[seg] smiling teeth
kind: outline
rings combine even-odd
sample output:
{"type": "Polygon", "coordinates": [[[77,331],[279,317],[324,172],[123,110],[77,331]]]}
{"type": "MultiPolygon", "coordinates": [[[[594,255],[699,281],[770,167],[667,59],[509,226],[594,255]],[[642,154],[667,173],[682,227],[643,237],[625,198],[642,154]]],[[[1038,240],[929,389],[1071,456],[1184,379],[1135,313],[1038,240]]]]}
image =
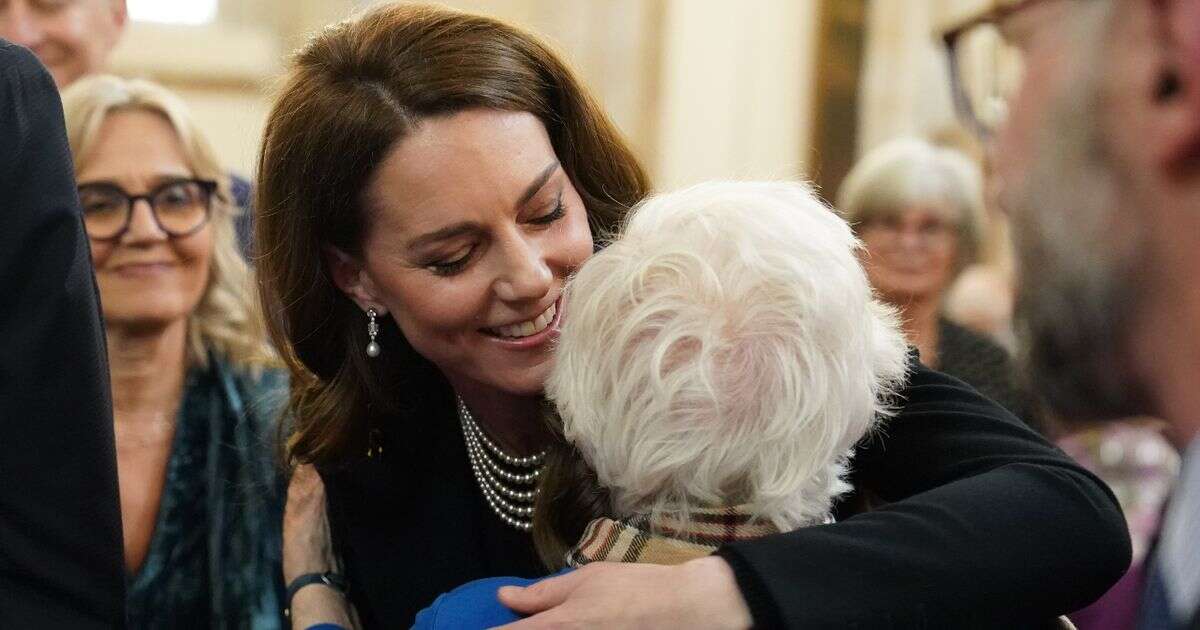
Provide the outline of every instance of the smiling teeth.
{"type": "Polygon", "coordinates": [[[492,328],[487,330],[499,336],[510,338],[518,338],[527,337],[542,331],[553,321],[556,314],[556,305],[552,303],[549,308],[535,319],[514,325],[492,328]]]}

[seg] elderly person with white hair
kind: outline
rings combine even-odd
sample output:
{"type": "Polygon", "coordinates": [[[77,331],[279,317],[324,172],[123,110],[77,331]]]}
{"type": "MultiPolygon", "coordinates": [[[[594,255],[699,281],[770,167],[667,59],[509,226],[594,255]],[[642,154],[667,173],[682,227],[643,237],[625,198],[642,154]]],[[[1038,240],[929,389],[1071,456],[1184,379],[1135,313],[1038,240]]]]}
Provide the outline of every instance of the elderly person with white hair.
{"type": "MultiPolygon", "coordinates": [[[[568,285],[566,307],[572,311],[562,330],[547,393],[558,409],[562,433],[592,471],[571,470],[574,457],[555,457],[544,471],[534,528],[541,555],[553,569],[604,561],[677,564],[709,555],[721,544],[828,522],[835,498],[850,488],[843,480],[853,448],[889,410],[888,399],[904,381],[907,347],[892,310],[876,300],[856,256],[859,244],[846,223],[815,198],[808,186],[792,183],[710,183],[649,199],[636,209],[617,240],[587,261],[568,285]],[[599,510],[581,535],[575,527],[581,502],[599,510]]],[[[476,581],[443,596],[418,616],[416,628],[486,627],[518,618],[494,599],[497,586],[529,583],[513,577],[476,581]]]]}
{"type": "Polygon", "coordinates": [[[1031,403],[1017,382],[1013,362],[1007,350],[986,336],[952,321],[945,314],[944,303],[950,287],[965,268],[978,261],[985,221],[982,178],[979,167],[963,153],[914,138],[901,138],[886,143],[867,153],[852,169],[838,191],[837,207],[864,243],[863,261],[871,283],[883,299],[900,310],[906,335],[919,352],[922,363],[966,382],[1030,423],[1031,403]]]}

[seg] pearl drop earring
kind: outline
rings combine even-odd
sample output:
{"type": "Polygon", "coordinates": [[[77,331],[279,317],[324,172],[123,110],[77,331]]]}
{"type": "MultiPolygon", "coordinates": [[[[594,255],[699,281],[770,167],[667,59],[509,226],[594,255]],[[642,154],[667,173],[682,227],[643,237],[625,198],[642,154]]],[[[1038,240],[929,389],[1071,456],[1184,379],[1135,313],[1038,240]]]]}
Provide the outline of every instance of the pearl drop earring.
{"type": "Polygon", "coordinates": [[[367,329],[370,340],[366,347],[365,351],[368,357],[374,358],[379,356],[381,352],[381,347],[376,341],[379,329],[376,319],[378,314],[374,308],[368,308],[367,313],[369,320],[367,325],[367,329]]]}

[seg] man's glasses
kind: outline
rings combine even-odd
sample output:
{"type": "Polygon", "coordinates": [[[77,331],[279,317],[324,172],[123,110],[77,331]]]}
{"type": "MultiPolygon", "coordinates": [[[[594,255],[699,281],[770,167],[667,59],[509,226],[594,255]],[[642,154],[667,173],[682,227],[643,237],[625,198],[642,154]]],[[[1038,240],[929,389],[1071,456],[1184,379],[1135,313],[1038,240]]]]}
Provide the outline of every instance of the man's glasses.
{"type": "Polygon", "coordinates": [[[961,121],[980,138],[988,139],[1006,118],[1008,103],[1019,87],[1023,76],[1023,57],[1007,24],[1014,15],[1046,0],[1019,0],[998,6],[987,12],[972,18],[944,32],[942,37],[948,57],[952,93],[956,111],[961,121]]]}
{"type": "Polygon", "coordinates": [[[196,233],[207,223],[212,209],[212,200],[217,188],[216,181],[191,179],[169,181],[158,186],[145,195],[131,195],[118,186],[107,183],[82,184],[78,189],[84,216],[85,227],[89,237],[96,240],[117,240],[129,229],[135,203],[142,199],[148,203],[154,220],[159,229],[171,237],[180,238],[196,233]]]}

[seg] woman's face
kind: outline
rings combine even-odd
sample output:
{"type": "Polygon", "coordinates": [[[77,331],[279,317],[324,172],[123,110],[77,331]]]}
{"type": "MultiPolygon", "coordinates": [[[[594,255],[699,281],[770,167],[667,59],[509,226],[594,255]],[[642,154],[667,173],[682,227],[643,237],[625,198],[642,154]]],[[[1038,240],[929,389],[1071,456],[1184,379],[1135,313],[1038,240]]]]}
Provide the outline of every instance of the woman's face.
{"type": "MultiPolygon", "coordinates": [[[[92,255],[107,327],[159,328],[185,318],[198,306],[207,285],[214,242],[212,223],[207,223],[195,233],[179,238],[171,238],[157,226],[147,200],[134,202],[128,228],[117,240],[91,240],[92,255]]],[[[132,110],[110,113],[100,127],[96,144],[76,175],[80,185],[103,183],[118,187],[130,195],[142,195],[169,181],[194,177],[175,132],[165,118],[158,114],[145,111],[132,110]]]]}
{"type": "Polygon", "coordinates": [[[958,252],[957,231],[949,210],[937,205],[914,205],[902,209],[896,213],[879,217],[862,226],[858,231],[866,249],[864,263],[871,283],[884,299],[900,306],[916,301],[939,298],[953,279],[958,252]]]}
{"type": "Polygon", "coordinates": [[[540,394],[548,370],[561,312],[559,301],[565,278],[592,253],[592,238],[583,203],[556,157],[543,124],[532,114],[478,109],[423,120],[410,135],[393,148],[365,190],[369,216],[361,260],[334,264],[339,285],[364,308],[373,306],[390,314],[415,350],[439,367],[456,389],[481,387],[521,396],[540,394]]]}

